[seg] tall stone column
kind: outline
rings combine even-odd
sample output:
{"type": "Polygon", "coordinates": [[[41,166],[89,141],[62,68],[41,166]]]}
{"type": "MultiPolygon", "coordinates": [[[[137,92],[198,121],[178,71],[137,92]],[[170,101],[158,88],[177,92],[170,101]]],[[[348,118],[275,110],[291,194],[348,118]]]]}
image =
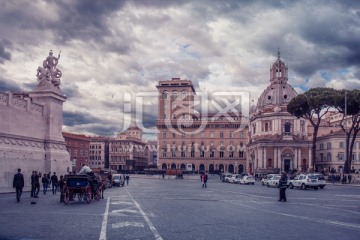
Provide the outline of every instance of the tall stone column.
{"type": "Polygon", "coordinates": [[[52,88],[45,90],[38,89],[34,91],[29,93],[30,98],[35,102],[44,106],[43,115],[45,122],[45,126],[43,126],[45,129],[44,143],[45,149],[45,171],[53,173],[53,172],[57,172],[57,175],[64,174],[72,168],[69,154],[67,151],[65,141],[62,134],[62,130],[63,120],[62,116],[63,112],[63,104],[67,98],[59,91],[55,91],[52,88]]]}

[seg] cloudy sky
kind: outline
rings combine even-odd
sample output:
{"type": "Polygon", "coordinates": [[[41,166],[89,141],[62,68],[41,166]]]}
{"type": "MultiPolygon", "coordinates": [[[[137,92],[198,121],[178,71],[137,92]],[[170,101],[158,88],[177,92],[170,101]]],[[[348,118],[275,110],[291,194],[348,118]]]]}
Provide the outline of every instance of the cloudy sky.
{"type": "Polygon", "coordinates": [[[276,59],[279,46],[282,58],[289,67],[289,83],[300,93],[310,88],[322,86],[351,89],[360,88],[360,1],[330,1],[326,0],[302,1],[254,1],[198,0],[194,1],[166,0],[103,1],[71,0],[42,1],[5,0],[0,2],[0,91],[32,91],[37,84],[36,69],[48,55],[49,50],[53,50],[55,57],[61,49],[61,56],[58,67],[63,72],[61,90],[68,96],[64,106],[64,131],[90,135],[112,136],[125,128],[131,121],[135,108],[133,99],[142,99],[142,124],[146,130],[145,139],[154,138],[155,121],[157,117],[157,98],[151,95],[157,92],[156,85],[159,80],[166,80],[176,77],[192,80],[197,91],[240,91],[249,93],[251,99],[257,99],[269,83],[269,67],[276,59]]]}

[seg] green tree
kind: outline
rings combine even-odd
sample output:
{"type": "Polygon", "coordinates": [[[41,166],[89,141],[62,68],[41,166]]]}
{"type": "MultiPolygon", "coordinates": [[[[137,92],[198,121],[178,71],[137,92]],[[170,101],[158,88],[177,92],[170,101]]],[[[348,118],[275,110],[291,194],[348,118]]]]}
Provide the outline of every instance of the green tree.
{"type": "Polygon", "coordinates": [[[296,97],[291,100],[287,107],[287,111],[298,118],[303,118],[308,120],[313,127],[312,146],[311,153],[312,151],[312,168],[315,169],[316,149],[316,145],[318,132],[323,116],[328,112],[330,108],[334,106],[334,98],[336,91],[331,88],[314,88],[310,89],[302,94],[297,95],[296,97]]]}
{"type": "Polygon", "coordinates": [[[338,90],[335,99],[335,106],[343,115],[340,126],[344,133],[346,137],[345,142],[346,140],[346,150],[344,168],[344,173],[346,174],[350,173],[351,169],[353,148],[354,148],[356,137],[360,130],[360,90],[338,90]]]}

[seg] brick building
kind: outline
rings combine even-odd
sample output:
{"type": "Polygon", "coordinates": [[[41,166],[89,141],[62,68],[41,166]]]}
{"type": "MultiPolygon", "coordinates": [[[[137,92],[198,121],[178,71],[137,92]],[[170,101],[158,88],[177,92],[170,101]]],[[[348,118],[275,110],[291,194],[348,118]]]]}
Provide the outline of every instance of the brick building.
{"type": "Polygon", "coordinates": [[[81,168],[83,163],[87,165],[89,164],[88,158],[89,156],[89,150],[90,146],[91,138],[82,134],[75,134],[64,132],[63,131],[63,136],[65,140],[67,151],[69,152],[70,156],[70,160],[72,161],[73,167],[72,171],[79,171],[81,168]]]}

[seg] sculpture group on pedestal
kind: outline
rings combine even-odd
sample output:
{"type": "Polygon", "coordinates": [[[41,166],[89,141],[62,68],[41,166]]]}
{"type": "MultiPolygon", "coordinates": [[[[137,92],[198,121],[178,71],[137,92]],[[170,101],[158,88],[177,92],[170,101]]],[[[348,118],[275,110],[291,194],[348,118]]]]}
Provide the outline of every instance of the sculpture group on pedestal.
{"type": "Polygon", "coordinates": [[[59,52],[58,57],[53,56],[53,54],[52,50],[50,50],[49,55],[43,62],[43,67],[39,66],[37,70],[37,77],[39,82],[38,86],[44,86],[52,84],[54,86],[59,89],[60,83],[60,79],[62,75],[62,72],[57,68],[56,67],[60,58],[60,55],[61,51],[59,52]]]}

